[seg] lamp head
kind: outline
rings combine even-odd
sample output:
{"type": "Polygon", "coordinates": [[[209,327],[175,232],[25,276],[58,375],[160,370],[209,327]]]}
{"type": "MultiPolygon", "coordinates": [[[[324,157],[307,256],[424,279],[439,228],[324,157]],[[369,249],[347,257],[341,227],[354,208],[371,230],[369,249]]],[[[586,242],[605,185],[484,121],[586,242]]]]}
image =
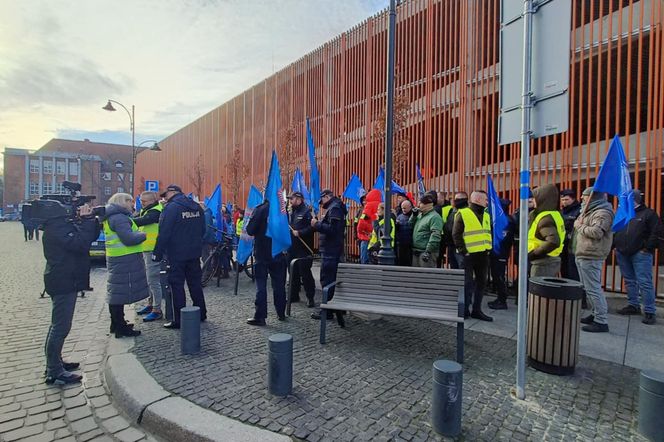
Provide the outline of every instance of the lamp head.
{"type": "Polygon", "coordinates": [[[149,149],[152,151],[161,152],[162,150],[159,145],[155,142],[153,146],[149,149]]]}
{"type": "Polygon", "coordinates": [[[101,108],[107,111],[116,111],[116,110],[113,106],[110,100],[109,100],[105,106],[101,108]]]}

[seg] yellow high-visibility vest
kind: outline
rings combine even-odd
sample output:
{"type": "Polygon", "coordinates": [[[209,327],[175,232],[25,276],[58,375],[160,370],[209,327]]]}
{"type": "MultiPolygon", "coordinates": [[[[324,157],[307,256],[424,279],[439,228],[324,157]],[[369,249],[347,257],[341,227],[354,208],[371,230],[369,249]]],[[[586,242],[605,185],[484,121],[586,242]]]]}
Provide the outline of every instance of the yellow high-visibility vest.
{"type": "MultiPolygon", "coordinates": [[[[368,247],[370,248],[374,245],[378,243],[380,239],[376,233],[375,229],[373,229],[369,240],[368,247]]],[[[391,244],[393,248],[395,245],[395,224],[394,220],[390,216],[391,222],[391,230],[390,234],[391,238],[391,244]]],[[[379,227],[382,227],[384,224],[384,218],[379,221],[379,227]]]]}
{"type": "Polygon", "coordinates": [[[466,249],[470,253],[475,253],[492,250],[491,222],[489,213],[485,211],[481,224],[475,213],[468,207],[460,209],[457,213],[457,216],[461,216],[464,223],[464,230],[463,237],[466,249]]]}
{"type": "Polygon", "coordinates": [[[445,224],[448,218],[451,211],[452,211],[453,207],[452,205],[448,205],[443,207],[442,206],[441,213],[443,224],[445,224]]]}
{"type": "Polygon", "coordinates": [[[241,236],[243,227],[243,219],[239,218],[238,219],[236,222],[236,234],[237,236],[241,236]]]}
{"type": "MultiPolygon", "coordinates": [[[[144,252],[152,252],[155,248],[158,235],[159,231],[159,223],[151,224],[139,227],[138,230],[139,231],[146,233],[146,240],[142,243],[142,247],[144,252]]],[[[163,205],[160,203],[155,206],[149,209],[141,209],[139,216],[143,216],[150,210],[156,210],[162,213],[163,209],[163,205]]]]}
{"type": "MultiPolygon", "coordinates": [[[[112,230],[107,220],[103,221],[103,228],[105,236],[105,241],[106,257],[118,257],[136,253],[143,253],[143,248],[142,244],[130,246],[124,245],[115,231],[112,230]]],[[[132,231],[137,232],[138,228],[133,220],[130,218],[132,226],[132,231]]]]}
{"type": "Polygon", "coordinates": [[[528,253],[535,249],[545,242],[537,238],[536,237],[537,226],[542,218],[548,215],[552,217],[556,225],[556,228],[560,239],[560,243],[558,247],[547,254],[547,256],[556,257],[560,255],[563,249],[566,232],[563,218],[559,211],[543,211],[536,216],[531,225],[528,232],[528,253]]]}

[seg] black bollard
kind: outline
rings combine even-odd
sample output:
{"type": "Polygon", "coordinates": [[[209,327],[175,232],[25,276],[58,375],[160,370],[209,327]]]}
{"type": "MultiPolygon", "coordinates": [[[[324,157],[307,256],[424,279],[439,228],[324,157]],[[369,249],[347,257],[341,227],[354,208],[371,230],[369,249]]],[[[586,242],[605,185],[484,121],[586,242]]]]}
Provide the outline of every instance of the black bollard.
{"type": "Polygon", "coordinates": [[[164,261],[162,260],[160,270],[160,283],[162,291],[162,297],[165,304],[165,317],[167,321],[173,321],[173,315],[172,296],[169,284],[168,283],[168,271],[171,267],[164,261]]]}
{"type": "Polygon", "coordinates": [[[432,425],[433,429],[438,433],[444,436],[455,437],[461,433],[461,425],[462,393],[463,371],[462,366],[456,362],[447,360],[436,360],[433,365],[433,389],[431,415],[432,425]]]}
{"type": "Polygon", "coordinates": [[[642,371],[640,375],[638,430],[644,436],[654,442],[664,442],[664,431],[662,431],[662,410],[664,410],[664,372],[650,371],[642,371]]]}
{"type": "Polygon", "coordinates": [[[181,336],[181,350],[182,354],[193,354],[200,351],[200,307],[185,307],[181,309],[180,314],[181,336]]]}
{"type": "Polygon", "coordinates": [[[269,336],[269,355],[268,378],[268,388],[270,393],[277,396],[286,396],[290,394],[292,390],[293,358],[293,338],[290,334],[279,333],[269,336]]]}

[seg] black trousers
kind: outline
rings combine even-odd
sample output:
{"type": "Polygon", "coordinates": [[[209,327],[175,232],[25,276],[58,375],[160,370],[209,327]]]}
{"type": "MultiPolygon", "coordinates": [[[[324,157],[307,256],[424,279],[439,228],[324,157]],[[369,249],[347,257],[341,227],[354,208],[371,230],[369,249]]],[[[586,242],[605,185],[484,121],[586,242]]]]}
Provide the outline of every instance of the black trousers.
{"type": "MultiPolygon", "coordinates": [[[[329,255],[323,254],[322,258],[320,274],[320,282],[323,289],[328,285],[335,281],[338,267],[341,257],[336,255],[329,255]]],[[[327,301],[329,301],[333,298],[334,294],[334,287],[332,287],[328,293],[327,301]]]]}
{"type": "Polygon", "coordinates": [[[207,318],[207,311],[201,281],[201,271],[200,258],[190,260],[182,261],[171,261],[168,277],[168,281],[171,288],[173,303],[173,322],[180,325],[180,310],[186,306],[186,298],[184,286],[186,280],[193,305],[199,307],[202,321],[207,318]]]}
{"type": "Polygon", "coordinates": [[[451,269],[458,269],[463,267],[460,264],[457,260],[457,255],[455,247],[452,245],[448,245],[447,248],[447,262],[451,269]]]}
{"type": "MultiPolygon", "coordinates": [[[[313,260],[313,256],[308,259],[300,259],[294,265],[292,274],[290,274],[290,289],[291,287],[290,299],[293,303],[299,301],[299,293],[303,285],[307,299],[313,300],[315,295],[315,281],[311,271],[313,260]]],[[[293,259],[302,258],[294,255],[288,255],[288,270],[290,273],[290,264],[293,259]]]]}
{"type": "Polygon", "coordinates": [[[286,259],[283,254],[280,254],[268,262],[260,261],[256,261],[254,265],[254,270],[256,287],[255,310],[254,318],[263,320],[267,318],[267,279],[269,274],[271,282],[275,309],[278,316],[284,316],[286,304],[286,292],[285,288],[287,268],[287,264],[286,259]]]}
{"type": "Polygon", "coordinates": [[[402,266],[412,266],[412,247],[410,244],[404,245],[399,244],[397,248],[397,265],[402,266]]]}
{"type": "Polygon", "coordinates": [[[489,265],[489,254],[485,252],[474,253],[464,256],[465,286],[464,285],[465,295],[465,306],[466,312],[471,312],[471,306],[473,312],[481,312],[482,301],[487,284],[489,265]]]}
{"type": "Polygon", "coordinates": [[[110,328],[112,332],[121,330],[123,328],[127,325],[124,314],[124,304],[109,304],[109,311],[111,319],[111,326],[110,328]]]}
{"type": "Polygon", "coordinates": [[[491,254],[490,261],[491,276],[494,288],[496,292],[498,301],[506,302],[507,298],[506,273],[507,259],[495,257],[491,254]]]}

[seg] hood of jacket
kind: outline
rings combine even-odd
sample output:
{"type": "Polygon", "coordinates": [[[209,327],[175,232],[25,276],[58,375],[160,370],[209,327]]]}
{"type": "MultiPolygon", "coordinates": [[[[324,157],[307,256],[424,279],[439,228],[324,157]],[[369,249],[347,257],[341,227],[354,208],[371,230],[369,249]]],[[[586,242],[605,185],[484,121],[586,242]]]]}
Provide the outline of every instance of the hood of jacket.
{"type": "Polygon", "coordinates": [[[127,216],[131,216],[131,211],[122,206],[121,206],[117,204],[107,204],[105,207],[105,213],[104,220],[108,219],[112,216],[118,214],[122,214],[127,216]]]}
{"type": "Polygon", "coordinates": [[[559,210],[559,192],[556,186],[552,184],[546,184],[534,190],[533,193],[536,203],[536,207],[533,211],[534,216],[544,211],[555,211],[559,210]]]}
{"type": "Polygon", "coordinates": [[[195,211],[202,210],[199,204],[195,201],[189,198],[185,195],[180,193],[174,196],[169,200],[167,204],[177,204],[189,210],[195,211]]]}
{"type": "Polygon", "coordinates": [[[367,195],[366,197],[366,201],[367,203],[374,202],[380,203],[382,199],[382,194],[380,190],[376,189],[372,189],[367,195]]]}

